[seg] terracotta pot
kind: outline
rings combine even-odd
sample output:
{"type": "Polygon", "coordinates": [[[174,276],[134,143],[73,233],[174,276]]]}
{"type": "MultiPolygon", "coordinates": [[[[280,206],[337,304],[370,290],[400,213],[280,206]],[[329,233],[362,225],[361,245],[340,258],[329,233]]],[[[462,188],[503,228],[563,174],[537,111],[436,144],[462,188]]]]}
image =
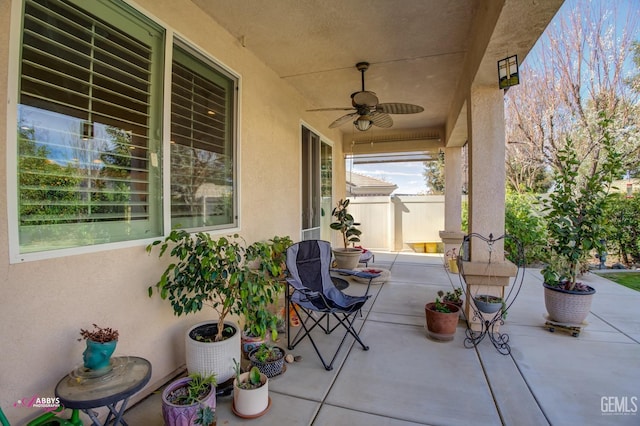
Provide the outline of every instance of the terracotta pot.
{"type": "Polygon", "coordinates": [[[549,315],[549,319],[558,323],[575,324],[579,325],[583,323],[590,311],[593,296],[596,290],[588,285],[589,291],[571,291],[558,288],[544,284],[545,306],[549,315]]]}
{"type": "Polygon", "coordinates": [[[425,312],[427,325],[428,337],[438,341],[448,341],[453,340],[457,327],[459,316],[459,308],[452,303],[444,302],[451,312],[449,313],[443,313],[435,310],[435,303],[432,302],[425,305],[425,312]]]}
{"type": "Polygon", "coordinates": [[[162,412],[165,425],[170,426],[189,426],[194,425],[198,417],[198,412],[201,405],[209,406],[215,412],[216,404],[216,390],[213,386],[209,393],[200,400],[200,402],[189,405],[180,405],[174,404],[168,401],[168,396],[176,390],[187,385],[192,379],[188,377],[184,377],[169,384],[162,393],[162,412]]]}

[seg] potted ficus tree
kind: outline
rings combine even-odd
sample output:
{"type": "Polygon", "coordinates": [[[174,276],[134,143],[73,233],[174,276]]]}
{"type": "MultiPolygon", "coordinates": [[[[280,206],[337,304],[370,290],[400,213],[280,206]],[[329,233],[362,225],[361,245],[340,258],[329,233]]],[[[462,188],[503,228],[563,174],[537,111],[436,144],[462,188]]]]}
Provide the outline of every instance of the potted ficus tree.
{"type": "Polygon", "coordinates": [[[336,262],[337,269],[355,269],[358,265],[360,257],[362,253],[362,249],[348,246],[360,241],[361,231],[356,227],[360,223],[356,223],[352,215],[349,213],[347,208],[351,201],[347,199],[341,199],[332,211],[332,216],[336,220],[329,225],[331,229],[339,231],[341,235],[343,246],[342,248],[332,248],[336,262]]]}
{"type": "Polygon", "coordinates": [[[595,289],[578,281],[583,265],[593,249],[600,252],[603,238],[603,212],[607,194],[612,183],[621,172],[621,156],[615,148],[613,138],[608,130],[609,120],[602,118],[597,129],[601,136],[598,145],[589,151],[585,158],[579,159],[572,139],[567,140],[565,147],[559,151],[557,156],[558,164],[554,177],[554,189],[543,203],[547,223],[549,262],[542,271],[544,279],[545,303],[550,319],[559,323],[582,324],[590,310],[591,302],[595,289]]]}
{"type": "Polygon", "coordinates": [[[269,324],[276,323],[264,315],[266,305],[273,302],[278,295],[279,283],[275,280],[265,278],[265,271],[273,270],[271,251],[262,251],[252,246],[248,247],[243,239],[237,235],[214,238],[208,233],[200,232],[193,235],[183,230],[173,230],[164,240],[158,240],[147,246],[147,252],[151,252],[154,246],[160,246],[159,257],[167,253],[176,261],[167,266],[157,283],[148,289],[150,298],[156,292],[163,299],[169,299],[176,316],[198,312],[206,306],[212,308],[217,315],[217,320],[196,324],[187,331],[186,342],[186,359],[188,371],[206,375],[215,374],[220,385],[234,378],[233,359],[239,359],[241,347],[240,331],[237,325],[228,319],[229,315],[254,316],[269,324]],[[257,269],[250,267],[250,263],[255,260],[258,265],[257,269]]]}
{"type": "Polygon", "coordinates": [[[193,373],[188,376],[178,379],[166,386],[162,393],[162,412],[165,425],[170,426],[190,426],[198,424],[209,425],[213,422],[213,416],[216,406],[216,394],[215,389],[216,383],[215,376],[203,376],[198,373],[193,373]]]}

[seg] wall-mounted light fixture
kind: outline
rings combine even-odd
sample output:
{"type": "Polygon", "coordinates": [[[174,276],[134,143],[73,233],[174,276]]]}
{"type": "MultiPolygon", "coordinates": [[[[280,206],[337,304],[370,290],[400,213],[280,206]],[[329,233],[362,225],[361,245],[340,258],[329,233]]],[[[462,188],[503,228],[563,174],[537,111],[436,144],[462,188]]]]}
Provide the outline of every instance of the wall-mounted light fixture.
{"type": "Polygon", "coordinates": [[[369,129],[372,125],[372,121],[368,115],[362,115],[358,117],[358,118],[354,123],[357,129],[361,131],[365,131],[369,129]]]}
{"type": "Polygon", "coordinates": [[[497,64],[498,69],[499,85],[499,89],[506,89],[509,87],[519,84],[518,62],[517,55],[514,55],[498,61],[497,64]]]}

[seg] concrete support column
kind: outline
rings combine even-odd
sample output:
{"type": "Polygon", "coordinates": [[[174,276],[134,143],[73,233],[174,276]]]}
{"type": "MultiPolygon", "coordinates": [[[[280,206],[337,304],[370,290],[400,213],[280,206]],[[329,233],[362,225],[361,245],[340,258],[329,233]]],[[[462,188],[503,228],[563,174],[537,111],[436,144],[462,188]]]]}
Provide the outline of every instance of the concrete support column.
{"type": "MultiPolygon", "coordinates": [[[[491,233],[495,239],[504,234],[505,224],[504,216],[505,208],[505,144],[503,91],[493,87],[472,87],[468,104],[469,154],[469,233],[476,233],[488,238],[491,233]]],[[[509,280],[517,271],[515,266],[505,259],[503,239],[489,247],[484,241],[472,237],[470,247],[470,259],[463,264],[467,285],[467,290],[465,311],[473,329],[479,329],[479,318],[474,319],[469,304],[475,295],[486,294],[505,297],[505,286],[509,285],[509,280]]]]}
{"type": "Polygon", "coordinates": [[[445,219],[444,221],[445,229],[439,233],[440,237],[443,241],[445,254],[450,253],[452,249],[458,250],[463,240],[464,234],[461,230],[462,190],[463,181],[462,170],[462,147],[445,148],[445,219]]]}
{"type": "MultiPolygon", "coordinates": [[[[491,233],[495,238],[504,234],[505,186],[506,173],[505,168],[505,146],[504,111],[503,91],[492,87],[473,87],[471,91],[471,99],[468,103],[469,155],[469,233],[477,233],[488,237],[491,233]]],[[[475,261],[488,261],[488,256],[484,250],[476,250],[472,246],[471,251],[471,259],[475,261]]],[[[501,241],[495,248],[503,250],[503,245],[501,241]]]]}

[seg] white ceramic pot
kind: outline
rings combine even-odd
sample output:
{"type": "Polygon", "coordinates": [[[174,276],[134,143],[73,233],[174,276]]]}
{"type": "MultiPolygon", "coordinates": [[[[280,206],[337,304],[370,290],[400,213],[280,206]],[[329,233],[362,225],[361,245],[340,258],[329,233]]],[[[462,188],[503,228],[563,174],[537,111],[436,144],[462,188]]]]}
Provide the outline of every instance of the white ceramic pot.
{"type": "MultiPolygon", "coordinates": [[[[234,380],[233,412],[240,417],[249,418],[254,418],[262,415],[268,410],[269,406],[268,383],[267,375],[260,373],[262,386],[254,389],[243,389],[238,387],[237,379],[234,380]]],[[[249,372],[240,374],[240,380],[243,381],[247,380],[249,372]]]]}
{"type": "Polygon", "coordinates": [[[203,375],[216,374],[216,380],[219,385],[234,377],[235,373],[233,359],[240,361],[241,357],[241,334],[237,325],[232,322],[225,322],[225,327],[233,327],[235,333],[230,338],[217,342],[204,342],[195,340],[191,337],[196,329],[207,327],[217,329],[217,322],[208,321],[194,325],[187,331],[185,339],[186,353],[186,365],[189,373],[198,372],[203,375]]]}

